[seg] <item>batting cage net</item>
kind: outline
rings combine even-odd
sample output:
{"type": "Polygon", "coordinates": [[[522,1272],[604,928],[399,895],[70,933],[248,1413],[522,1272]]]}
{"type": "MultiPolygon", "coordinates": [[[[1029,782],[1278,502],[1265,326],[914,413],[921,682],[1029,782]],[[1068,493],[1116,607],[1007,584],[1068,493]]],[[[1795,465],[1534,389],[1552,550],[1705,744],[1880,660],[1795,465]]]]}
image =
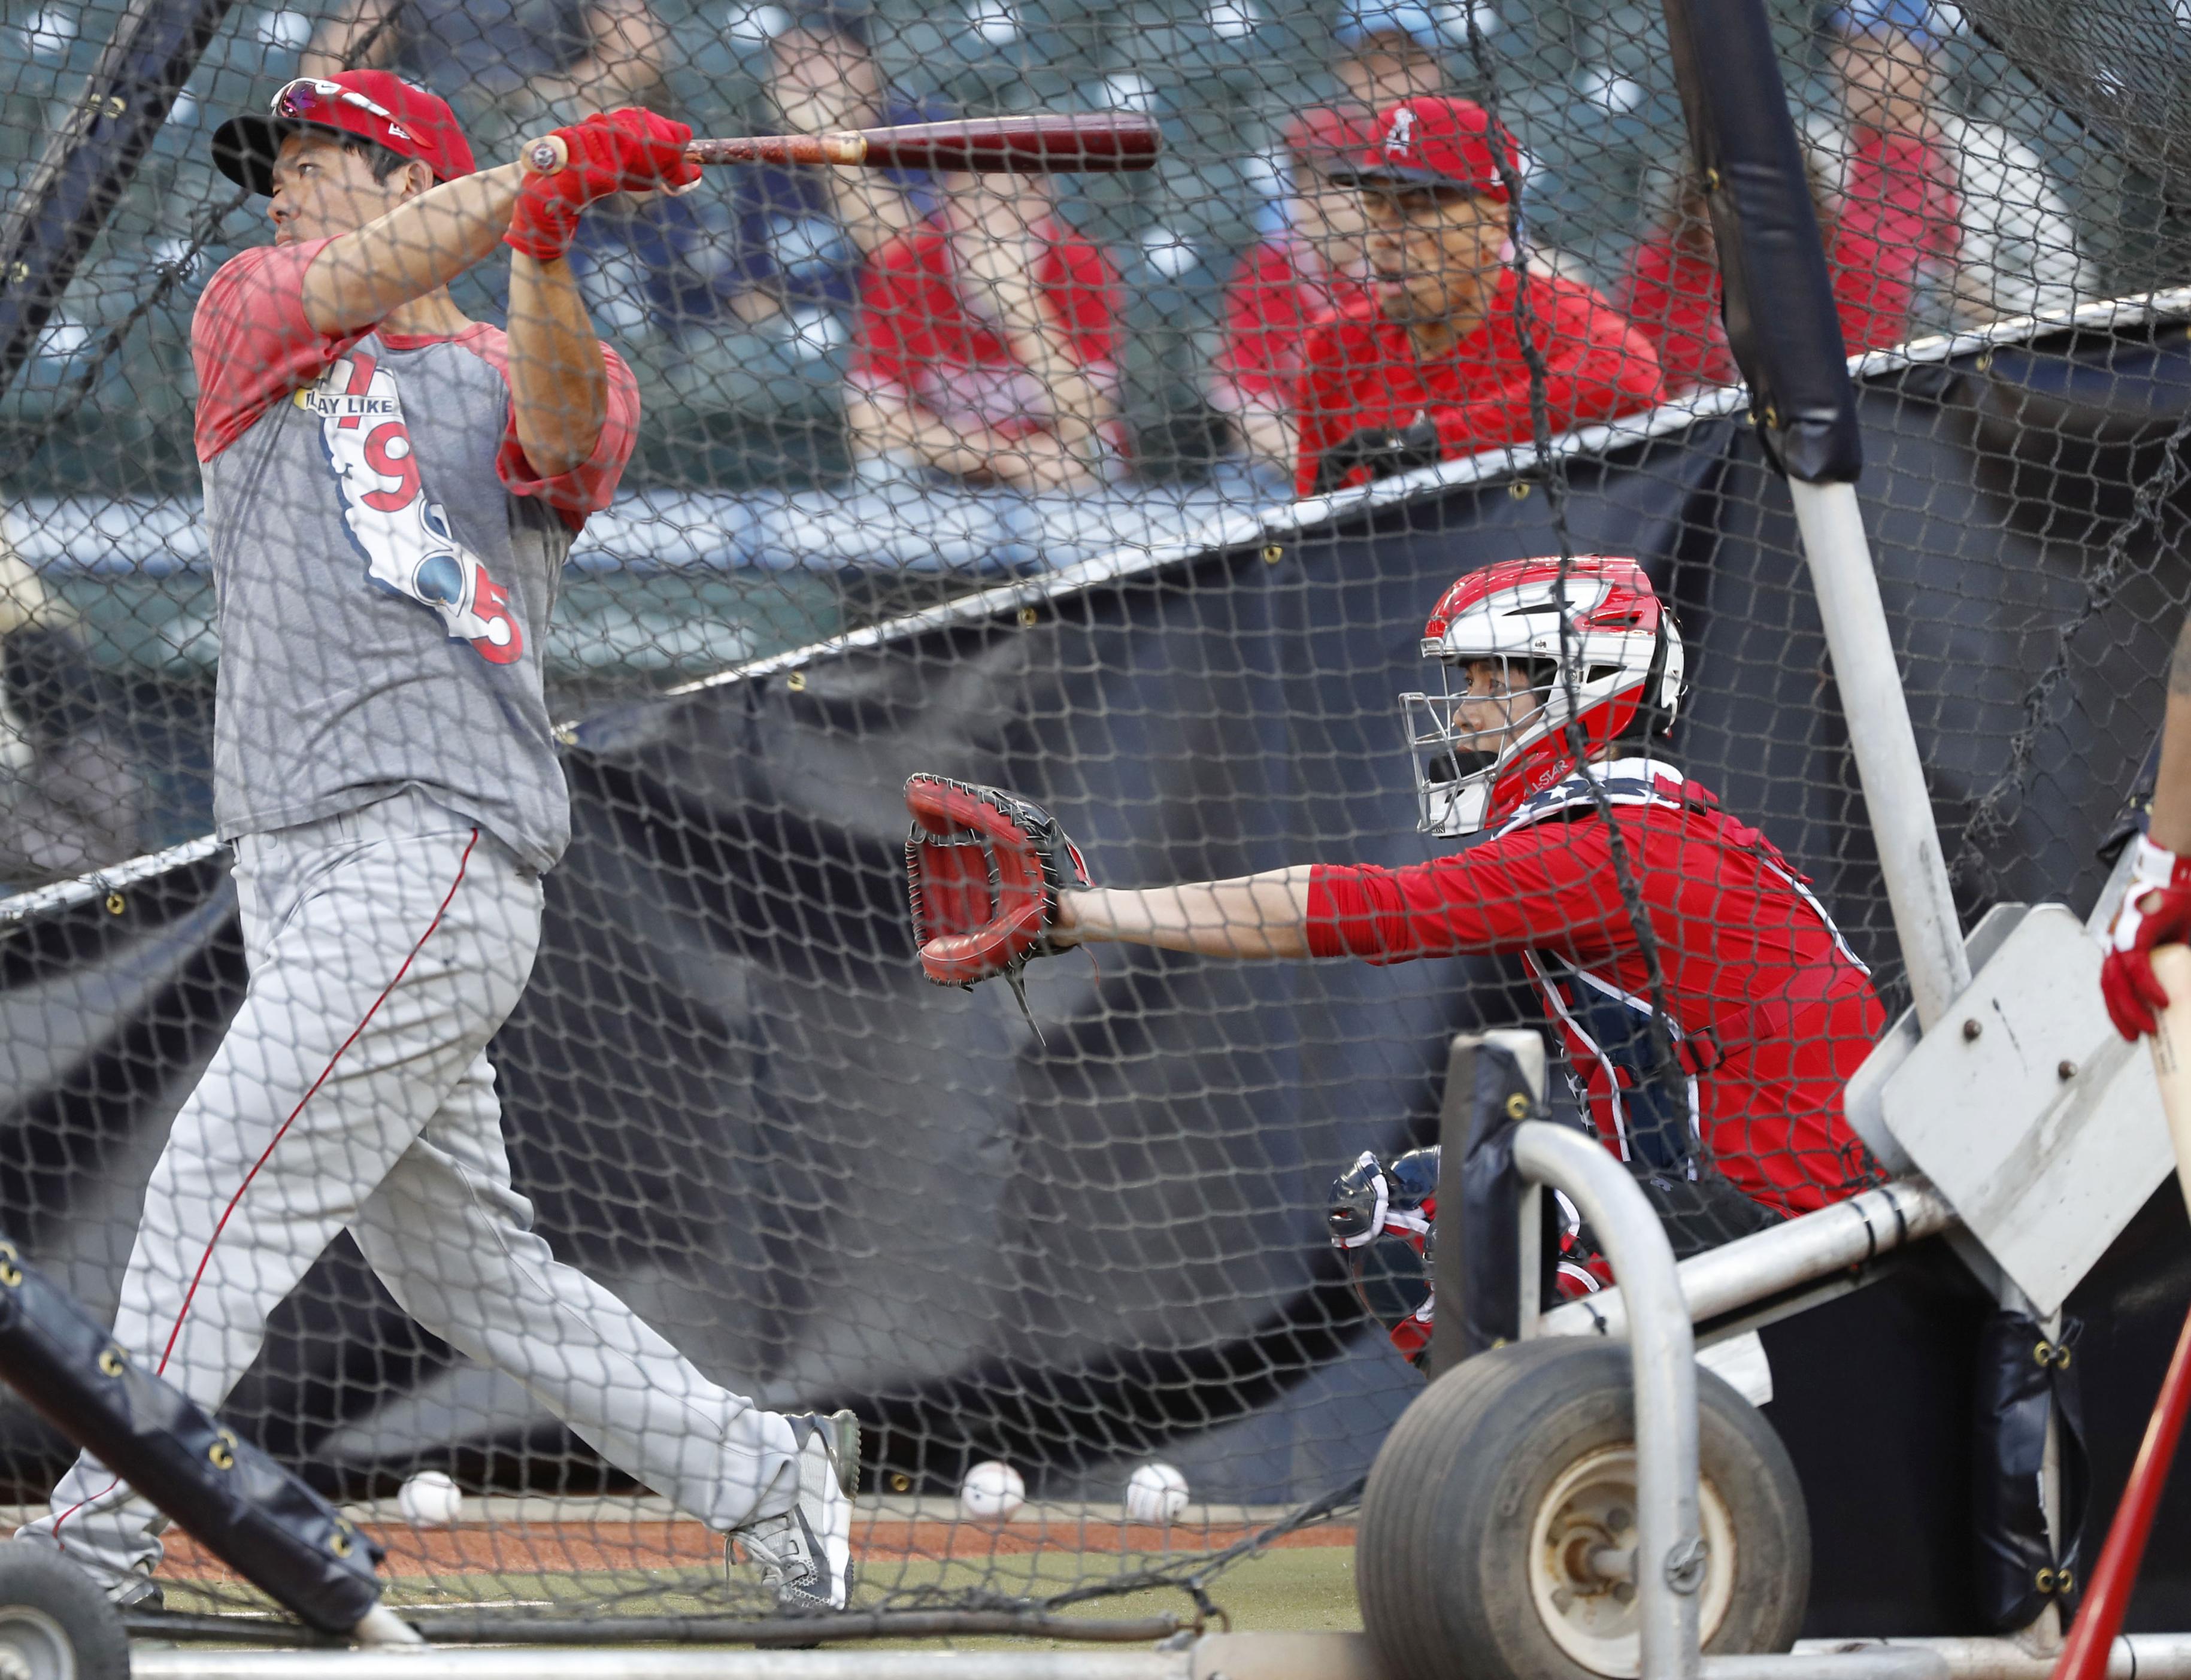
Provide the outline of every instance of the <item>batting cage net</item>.
{"type": "MultiPolygon", "coordinates": [[[[768,1615],[788,1568],[763,1529],[816,1488],[815,1412],[858,1416],[852,1609],[1198,1615],[1244,1557],[1346,1540],[1352,1490],[1423,1376],[1437,1111],[1456,1031],[1531,1024],[1555,1051],[1554,1109],[1635,1165],[1687,1254],[1877,1182],[1838,1092],[1908,997],[1807,572],[1721,326],[1713,240],[1655,6],[1630,3],[744,0],[4,0],[0,21],[9,308],[0,322],[0,1229],[156,1369],[362,1521],[406,1612],[649,1633],[768,1615]],[[683,162],[680,130],[740,138],[1054,112],[1162,140],[1152,167],[1028,172],[683,162]],[[970,992],[930,983],[908,911],[906,778],[965,783],[925,831],[923,934],[1056,954],[970,992]],[[1039,803],[1078,847],[1021,895],[968,834],[1041,823],[983,788],[1039,803]],[[979,933],[992,894],[1075,920],[979,933]]],[[[2187,20],[2180,6],[1858,0],[1773,13],[1859,401],[1866,519],[1960,907],[2099,897],[2185,605],[2187,20]]],[[[0,1466],[31,1534],[176,1613],[265,1606],[26,1408],[7,1408],[0,1466]]],[[[1559,1287],[1607,1281],[1586,1229],[1568,1228],[1559,1287]]]]}

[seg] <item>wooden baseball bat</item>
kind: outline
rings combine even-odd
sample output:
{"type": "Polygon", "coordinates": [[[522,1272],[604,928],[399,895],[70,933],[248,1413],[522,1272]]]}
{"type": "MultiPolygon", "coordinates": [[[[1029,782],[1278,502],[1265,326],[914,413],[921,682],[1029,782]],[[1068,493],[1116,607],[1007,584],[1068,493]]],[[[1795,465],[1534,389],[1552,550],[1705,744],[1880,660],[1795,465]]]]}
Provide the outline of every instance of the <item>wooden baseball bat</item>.
{"type": "Polygon", "coordinates": [[[2179,1184],[2191,1210],[2191,947],[2171,943],[2152,952],[2152,971],[2170,999],[2168,1007],[2156,1014],[2158,1029],[2148,1040],[2177,1160],[2179,1184]]]}
{"type": "MultiPolygon", "coordinates": [[[[849,166],[962,172],[1054,173],[1140,171],[1152,167],[1162,144],[1158,124],[1144,116],[1049,114],[976,118],[804,135],[696,139],[685,145],[686,157],[699,164],[751,163],[792,166],[849,166]]],[[[552,134],[527,144],[522,155],[529,169],[553,174],[568,162],[565,143],[552,134]]]]}
{"type": "MultiPolygon", "coordinates": [[[[2055,1666],[2053,1680],[2104,1680],[2112,1645],[2120,1630],[2191,1402],[2191,1315],[2188,1317],[2073,1630],[2055,1666]]],[[[2191,1208],[2191,948],[2171,944],[2152,953],[2152,970],[2171,999],[2148,1041],[2177,1159],[2179,1183],[2191,1208]]]]}

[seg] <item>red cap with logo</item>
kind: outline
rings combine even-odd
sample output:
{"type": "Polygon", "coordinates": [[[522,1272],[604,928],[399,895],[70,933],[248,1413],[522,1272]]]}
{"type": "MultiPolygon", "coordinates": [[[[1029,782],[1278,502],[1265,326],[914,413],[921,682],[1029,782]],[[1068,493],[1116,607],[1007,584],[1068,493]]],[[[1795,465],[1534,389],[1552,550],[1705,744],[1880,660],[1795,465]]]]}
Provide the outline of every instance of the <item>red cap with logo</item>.
{"type": "Polygon", "coordinates": [[[1448,187],[1505,202],[1509,195],[1500,168],[1518,168],[1518,153],[1511,135],[1494,123],[1482,106],[1465,99],[1420,95],[1393,105],[1380,115],[1369,148],[1329,172],[1335,179],[1354,185],[1448,187]]]}
{"type": "Polygon", "coordinates": [[[315,128],[354,136],[428,166],[438,183],[469,174],[475,168],[472,152],[449,105],[439,97],[384,70],[356,70],[293,80],[274,95],[268,115],[231,117],[213,136],[213,161],[226,177],[260,194],[271,196],[273,168],[283,139],[292,133],[315,128]]]}

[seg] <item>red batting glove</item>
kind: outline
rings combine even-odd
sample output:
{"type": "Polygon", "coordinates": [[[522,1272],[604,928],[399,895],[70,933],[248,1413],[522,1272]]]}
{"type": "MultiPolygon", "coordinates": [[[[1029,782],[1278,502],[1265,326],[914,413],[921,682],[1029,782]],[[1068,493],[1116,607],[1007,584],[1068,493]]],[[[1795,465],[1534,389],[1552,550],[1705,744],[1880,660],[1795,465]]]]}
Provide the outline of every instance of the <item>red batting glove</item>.
{"type": "Polygon", "coordinates": [[[699,179],[699,168],[685,158],[682,149],[692,134],[690,127],[641,109],[627,108],[606,115],[595,114],[577,125],[554,131],[567,151],[566,167],[552,173],[529,173],[513,211],[505,243],[543,262],[564,257],[574,240],[580,215],[588,205],[621,192],[683,188],[699,179]]]}
{"type": "Polygon", "coordinates": [[[2157,1030],[2154,1011],[2166,1007],[2170,999],[2151,967],[2151,952],[2160,944],[2191,943],[2191,862],[2139,835],[2127,890],[2108,932],[2108,949],[2103,964],[2100,984],[2111,1020],[2129,1041],[2157,1030]]]}
{"type": "Polygon", "coordinates": [[[597,123],[616,131],[621,140],[622,186],[626,191],[680,190],[699,181],[702,169],[686,157],[683,150],[693,135],[690,126],[635,106],[588,118],[581,127],[597,123]]]}

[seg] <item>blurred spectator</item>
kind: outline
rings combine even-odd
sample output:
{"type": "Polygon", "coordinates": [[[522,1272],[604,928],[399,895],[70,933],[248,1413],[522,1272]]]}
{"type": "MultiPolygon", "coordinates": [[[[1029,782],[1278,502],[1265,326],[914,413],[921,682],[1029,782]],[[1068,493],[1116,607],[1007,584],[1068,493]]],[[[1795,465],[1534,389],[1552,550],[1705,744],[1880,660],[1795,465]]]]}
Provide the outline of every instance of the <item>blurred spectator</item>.
{"type": "Polygon", "coordinates": [[[1926,0],[1854,0],[1830,20],[1829,55],[1838,80],[1845,122],[1813,117],[1806,135],[1835,203],[1833,257],[1845,339],[1851,352],[1893,344],[1923,332],[1972,327],[2005,316],[2069,307],[2084,281],[2072,219],[2034,151],[2003,128],[1954,116],[1940,104],[1943,78],[1926,0]]]}
{"type": "MultiPolygon", "coordinates": [[[[934,200],[919,178],[896,172],[750,168],[728,173],[729,193],[673,198],[654,194],[607,201],[585,219],[574,256],[607,326],[637,328],[650,316],[670,328],[731,316],[754,324],[788,312],[805,341],[823,348],[846,338],[865,258],[927,214],[934,200]]],[[[481,151],[490,157],[526,133],[620,104],[665,105],[663,68],[669,38],[645,0],[345,0],[345,9],[322,27],[304,59],[305,74],[322,74],[355,56],[362,64],[390,64],[458,103],[486,132],[481,151]]],[[[867,43],[868,14],[858,0],[825,0],[793,11],[771,41],[766,89],[776,132],[808,133],[919,120],[933,114],[889,98],[867,43]]]]}
{"type": "Polygon", "coordinates": [[[101,692],[100,674],[64,623],[66,615],[31,569],[0,538],[0,890],[20,891],[128,859],[139,851],[148,801],[143,777],[106,719],[118,711],[101,692]]]}
{"type": "Polygon", "coordinates": [[[665,97],[663,77],[669,37],[645,0],[344,0],[323,23],[300,60],[300,74],[321,77],[344,68],[385,67],[443,94],[463,111],[482,156],[495,157],[521,135],[623,105],[661,105],[665,97]]]}
{"type": "MultiPolygon", "coordinates": [[[[299,60],[303,75],[323,76],[346,67],[384,67],[441,94],[458,111],[480,157],[489,162],[512,157],[520,140],[595,112],[635,104],[667,111],[670,101],[663,71],[671,40],[646,0],[340,0],[299,60]]],[[[643,328],[649,313],[673,318],[698,289],[679,271],[680,253],[695,243],[693,214],[680,201],[650,194],[606,200],[585,218],[572,256],[598,322],[611,335],[643,328]]]]}
{"type": "Polygon", "coordinates": [[[1715,237],[1701,182],[1693,168],[1685,167],[1676,179],[1666,205],[1630,254],[1627,275],[1618,295],[1619,307],[1636,328],[1653,342],[1670,392],[1733,383],[1739,379],[1727,342],[1721,310],[1721,289],[1715,237]]]}
{"type": "MultiPolygon", "coordinates": [[[[833,317],[849,315],[857,302],[862,264],[869,255],[932,214],[936,198],[925,177],[896,171],[755,168],[735,172],[727,240],[695,262],[738,317],[753,322],[788,309],[796,317],[827,310],[833,317]]],[[[868,44],[865,11],[850,4],[808,7],[771,39],[768,90],[779,133],[807,134],[925,120],[937,114],[890,97],[868,44]]]]}
{"type": "Polygon", "coordinates": [[[1285,137],[1290,175],[1284,230],[1245,253],[1236,270],[1226,296],[1225,342],[1215,362],[1209,395],[1214,406],[1230,418],[1251,460],[1274,463],[1290,472],[1299,442],[1294,410],[1307,332],[1313,325],[1366,292],[1367,284],[1366,219],[1358,189],[1331,181],[1328,171],[1335,163],[1357,155],[1371,143],[1375,131],[1371,121],[1331,107],[1307,111],[1289,125],[1285,137]]]}
{"type": "MultiPolygon", "coordinates": [[[[1306,352],[1296,487],[1304,496],[1530,437],[1533,426],[1531,382],[1517,331],[1507,191],[1489,118],[1481,107],[1460,99],[1418,98],[1397,105],[1380,120],[1380,143],[1333,175],[1361,185],[1369,216],[1372,290],[1313,331],[1306,352]]],[[[1648,341],[1586,284],[1532,271],[1527,303],[1547,373],[1543,395],[1555,430],[1654,405],[1664,395],[1659,365],[1648,341]]],[[[1511,136],[1495,136],[1507,172],[1516,165],[1511,136]]]]}
{"type": "Polygon", "coordinates": [[[1426,6],[1407,3],[1387,3],[1386,0],[1348,0],[1334,32],[1340,53],[1333,68],[1348,100],[1366,117],[1407,100],[1440,92],[1446,83],[1438,53],[1443,39],[1437,20],[1426,6]]]}
{"type": "MultiPolygon", "coordinates": [[[[1656,209],[1642,237],[1630,253],[1626,274],[1616,299],[1619,310],[1654,345],[1670,393],[1739,382],[1740,376],[1728,345],[1722,310],[1721,280],[1715,236],[1701,179],[1687,162],[1670,176],[1660,174],[1656,209]]],[[[1814,212],[1830,248],[1835,223],[1815,165],[1807,168],[1814,212]]]]}
{"type": "Polygon", "coordinates": [[[856,456],[869,476],[912,467],[968,480],[1036,488],[1085,488],[1118,475],[1124,456],[1116,398],[1119,277],[1107,257],[1060,222],[1047,177],[1004,174],[948,176],[940,219],[895,240],[875,255],[864,282],[847,411],[856,456]]]}

